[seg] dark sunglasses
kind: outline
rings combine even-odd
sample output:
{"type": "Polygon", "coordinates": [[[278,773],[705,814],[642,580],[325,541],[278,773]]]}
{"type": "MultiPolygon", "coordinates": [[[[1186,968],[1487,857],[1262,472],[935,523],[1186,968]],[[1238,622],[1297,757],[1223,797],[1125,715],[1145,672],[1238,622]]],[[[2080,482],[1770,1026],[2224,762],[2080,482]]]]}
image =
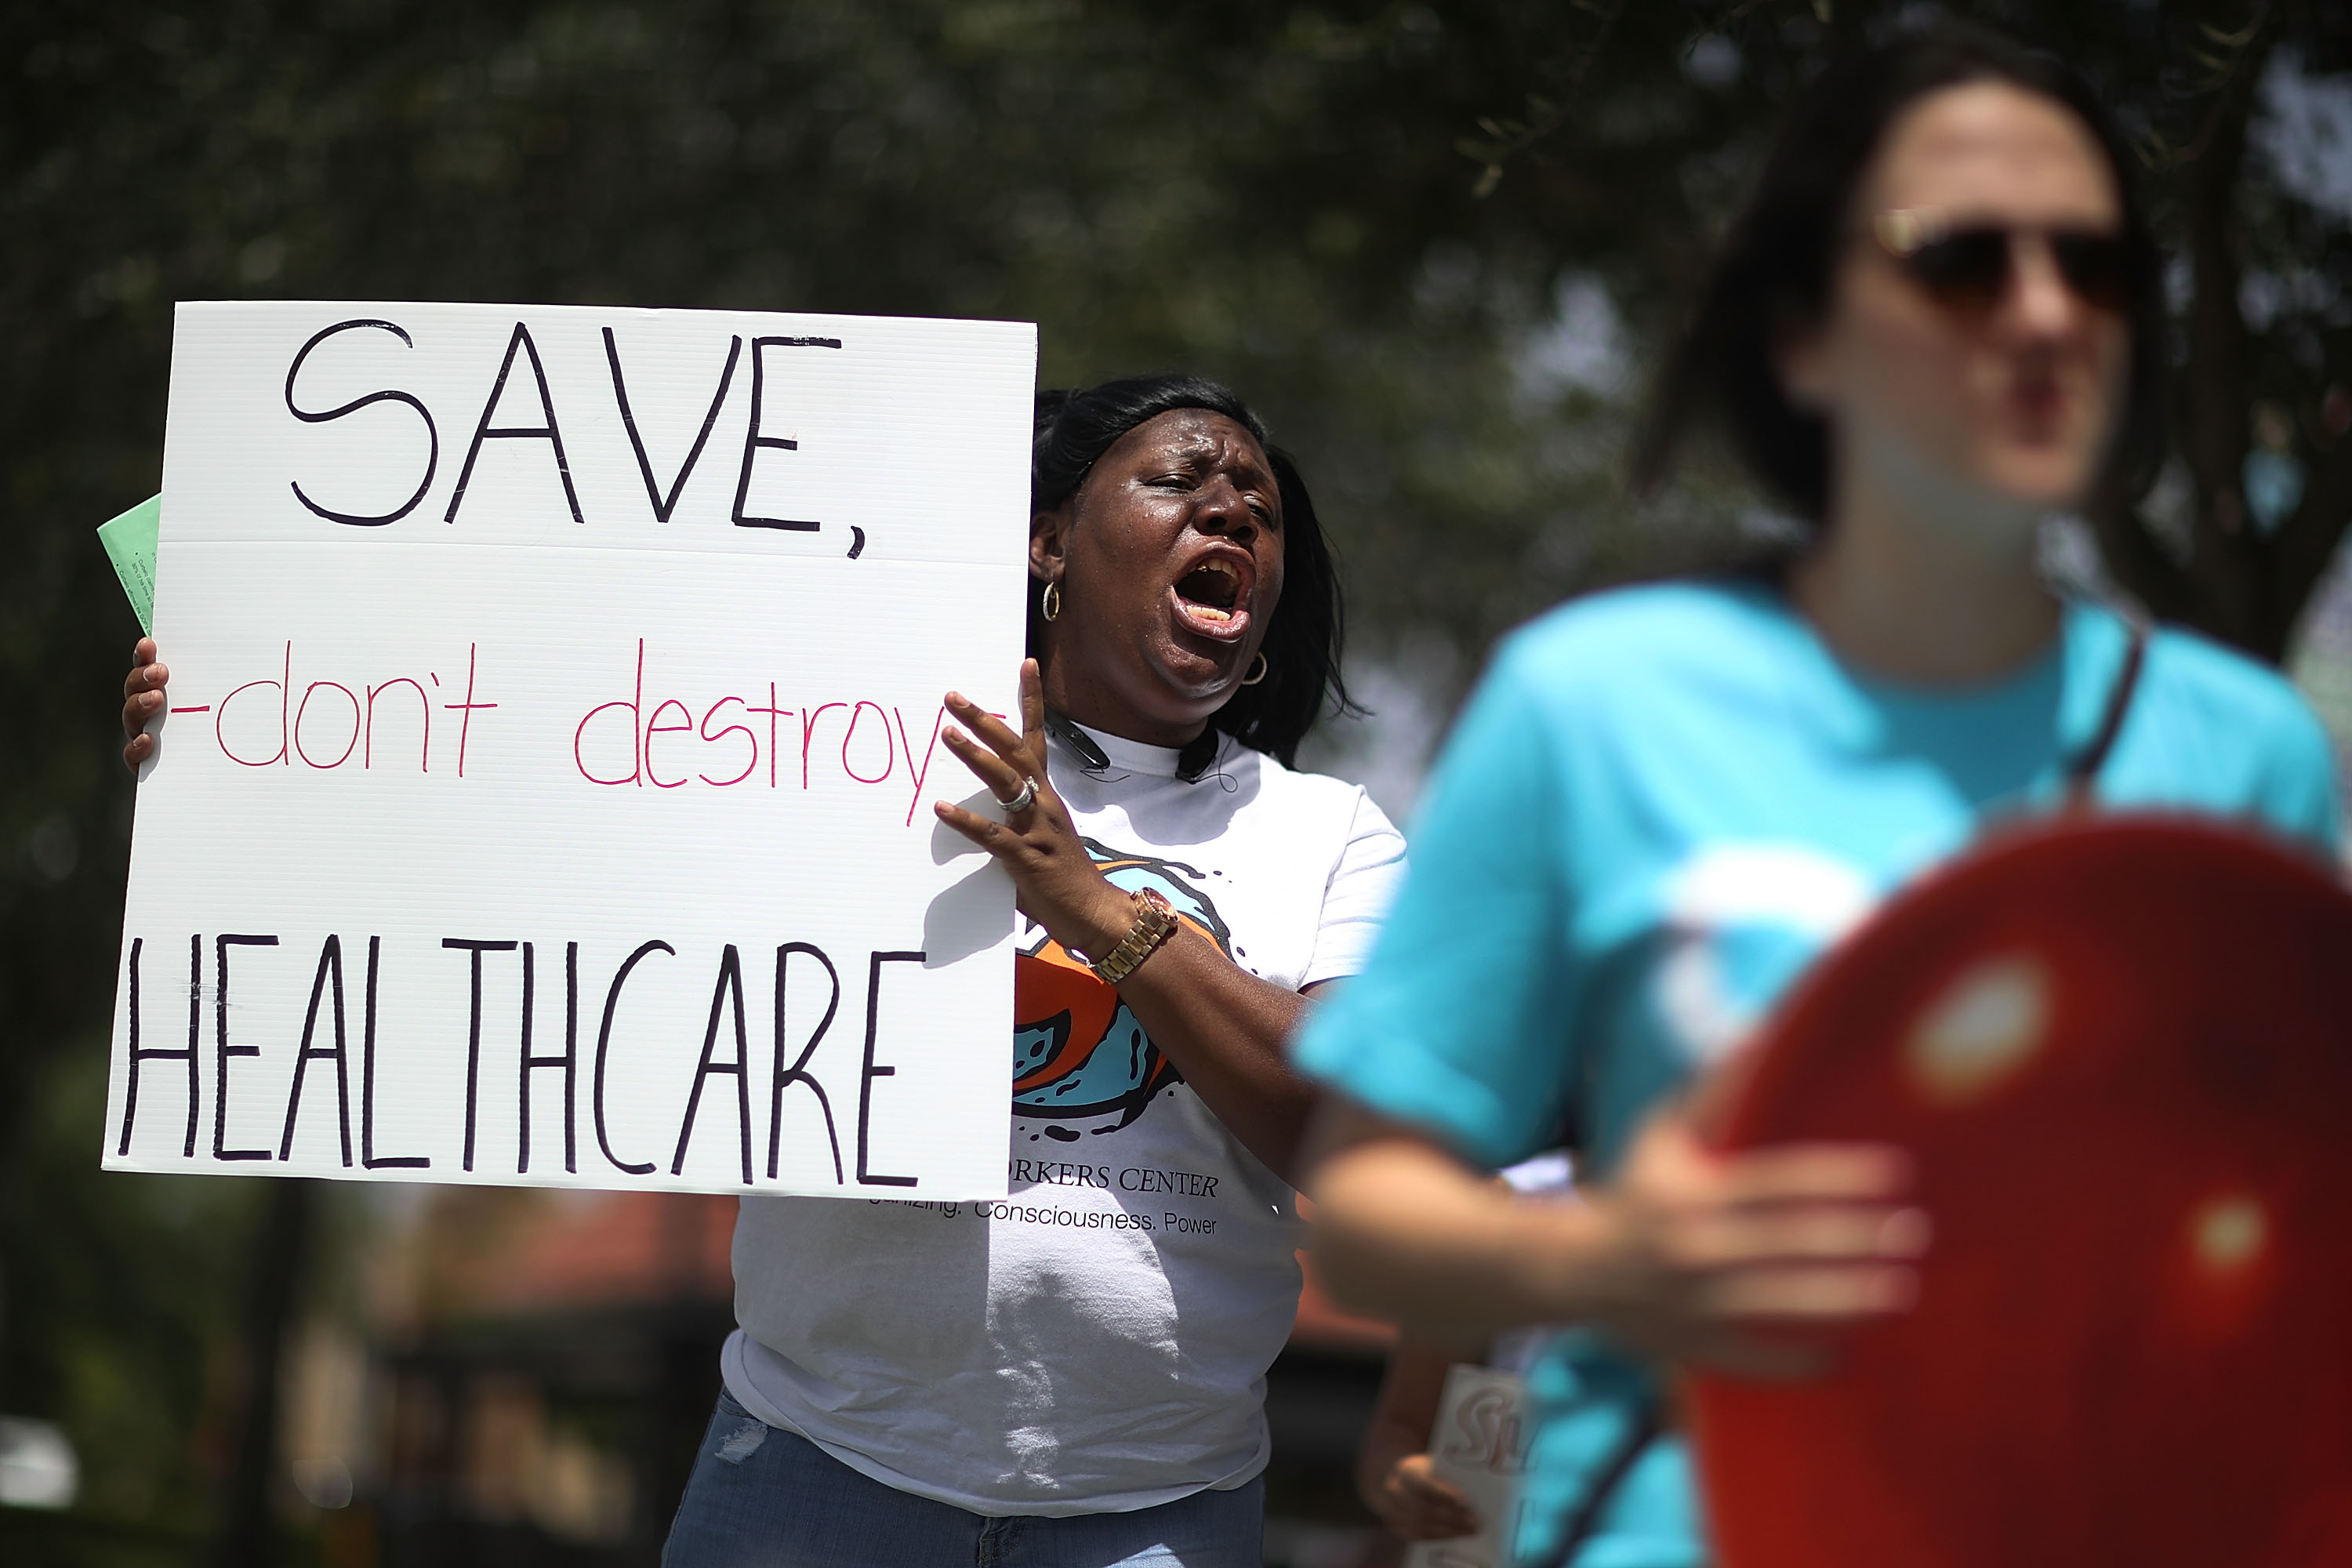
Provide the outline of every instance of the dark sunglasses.
{"type": "Polygon", "coordinates": [[[1871,229],[1880,247],[1930,296],[1950,310],[1971,314],[1988,314],[2005,297],[2012,284],[2018,241],[2033,237],[2044,241],[2062,281],[2079,300],[2096,309],[2120,314],[2130,310],[2137,280],[2133,248],[2124,237],[2093,230],[1972,223],[1955,226],[1943,214],[1928,209],[1900,209],[1877,214],[1871,229]]]}

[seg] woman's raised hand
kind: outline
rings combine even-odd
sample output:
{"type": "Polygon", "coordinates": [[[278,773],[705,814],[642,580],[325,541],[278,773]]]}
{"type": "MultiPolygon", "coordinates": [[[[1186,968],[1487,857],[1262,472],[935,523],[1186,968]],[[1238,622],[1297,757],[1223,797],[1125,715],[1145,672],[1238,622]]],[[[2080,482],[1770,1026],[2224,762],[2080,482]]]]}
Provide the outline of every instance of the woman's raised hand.
{"type": "Polygon", "coordinates": [[[1135,922],[1133,900],[1101,876],[1047,778],[1042,680],[1036,660],[1024,659],[1019,679],[1022,730],[1018,732],[956,691],[946,693],[945,707],[971,733],[950,727],[941,739],[1007,809],[1003,823],[940,800],[933,806],[940,818],[993,855],[1015,880],[1019,909],[1065,946],[1098,958],[1118,942],[1135,922]],[[1011,809],[1033,784],[1034,794],[1020,810],[1011,809]]]}
{"type": "Polygon", "coordinates": [[[157,646],[152,637],[142,637],[133,647],[132,666],[125,680],[121,723],[127,741],[122,752],[123,762],[134,773],[154,752],[156,739],[146,732],[146,725],[164,709],[168,668],[159,661],[157,646]]]}
{"type": "Polygon", "coordinates": [[[1822,1365],[1827,1348],[1769,1330],[1837,1328],[1905,1310],[1916,1292],[1916,1260],[1929,1242],[1927,1215],[1904,1202],[1911,1173],[1901,1152],[1878,1146],[1818,1143],[1724,1155],[1705,1147],[1680,1108],[1667,1108],[1645,1122],[1615,1180],[1585,1194],[1602,1226],[1591,1314],[1622,1341],[1653,1354],[1758,1376],[1801,1375],[1822,1365]]]}

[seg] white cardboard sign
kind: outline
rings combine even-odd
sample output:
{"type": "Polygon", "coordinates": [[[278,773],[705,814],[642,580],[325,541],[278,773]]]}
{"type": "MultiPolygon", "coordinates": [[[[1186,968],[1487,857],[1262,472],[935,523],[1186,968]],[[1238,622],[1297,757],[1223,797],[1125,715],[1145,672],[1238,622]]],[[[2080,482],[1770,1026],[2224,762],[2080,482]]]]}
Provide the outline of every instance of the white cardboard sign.
{"type": "Polygon", "coordinates": [[[982,793],[938,738],[949,688],[1009,712],[1021,641],[1034,329],[1030,324],[588,308],[270,302],[182,305],[173,363],[154,614],[172,680],[156,755],[142,773],[120,981],[104,1163],[132,1170],[961,1199],[1003,1194],[1013,921],[1010,880],[931,816],[929,802],[982,793]]]}

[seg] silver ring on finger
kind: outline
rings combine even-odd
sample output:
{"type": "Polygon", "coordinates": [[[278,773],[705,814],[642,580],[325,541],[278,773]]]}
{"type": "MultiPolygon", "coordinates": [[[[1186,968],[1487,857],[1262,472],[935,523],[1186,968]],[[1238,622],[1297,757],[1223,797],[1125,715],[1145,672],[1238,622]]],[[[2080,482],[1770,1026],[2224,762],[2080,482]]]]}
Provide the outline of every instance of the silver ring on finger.
{"type": "Polygon", "coordinates": [[[1025,776],[1020,790],[1012,797],[997,797],[998,803],[1010,815],[1016,815],[1028,809],[1034,805],[1039,792],[1038,780],[1034,776],[1025,776]]]}

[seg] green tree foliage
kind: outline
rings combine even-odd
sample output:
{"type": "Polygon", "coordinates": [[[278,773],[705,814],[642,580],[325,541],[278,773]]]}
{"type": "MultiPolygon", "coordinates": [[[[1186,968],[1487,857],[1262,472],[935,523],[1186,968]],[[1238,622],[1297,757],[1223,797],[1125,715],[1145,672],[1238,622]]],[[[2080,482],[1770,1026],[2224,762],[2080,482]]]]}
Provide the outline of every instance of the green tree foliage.
{"type": "Polygon", "coordinates": [[[1262,402],[1318,478],[1374,626],[1433,623],[1468,647],[1577,581],[1585,566],[1571,513],[1614,516],[1586,436],[1565,434],[1510,374],[1509,345],[1547,313],[1552,237],[1535,205],[1474,201],[1453,137],[1487,100],[1541,14],[1477,34],[1407,6],[1339,19],[1244,5],[540,4],[226,4],[13,9],[0,16],[0,405],[9,438],[0,452],[0,712],[12,736],[0,756],[0,981],[8,1317],[0,1331],[0,1403],[66,1420],[92,1466],[89,1509],[115,1521],[180,1521],[235,1450],[233,1363],[256,1201],[245,1184],[98,1175],[99,1100],[131,796],[110,732],[122,658],[136,630],[89,530],[157,486],[173,300],[224,297],[463,298],[1016,316],[1043,321],[1049,381],[1180,364],[1226,374],[1262,402]],[[66,1372],[79,1358],[138,1393],[144,1433],[123,1442],[113,1403],[66,1372]]]}
{"type": "MultiPolygon", "coordinates": [[[[2352,517],[2352,227],[2340,203],[2332,210],[2290,186],[2252,144],[2269,66],[2327,74],[2352,68],[2352,12],[2306,0],[2227,0],[2198,5],[2108,0],[1982,0],[1949,10],[2002,28],[2076,65],[2109,103],[2135,152],[2174,265],[2168,279],[2179,331],[2170,426],[2176,468],[2145,505],[2105,504],[2092,517],[2112,577],[2160,617],[2194,625],[2273,661],[2280,660],[2352,517]],[[2280,414],[2285,449],[2308,473],[2298,506],[2265,528],[2248,505],[2246,469],[2258,407],[2280,414]]],[[[1727,211],[1729,188],[1757,156],[1779,107],[1832,56],[1924,14],[1922,6],[1888,0],[1744,0],[1673,8],[1582,0],[1567,9],[1562,42],[1535,65],[1515,116],[1487,117],[1463,150],[1485,166],[1484,185],[1506,190],[1522,165],[1583,173],[1603,209],[1639,216],[1615,244],[1647,256],[1667,298],[1685,289],[1689,265],[1727,211]],[[1630,207],[1621,132],[1630,125],[1634,142],[1677,145],[1682,199],[1630,207]],[[1645,64],[1679,47],[1691,86],[1679,93],[1645,64]],[[1692,116],[1707,122],[1696,142],[1681,139],[1692,116]]]]}

